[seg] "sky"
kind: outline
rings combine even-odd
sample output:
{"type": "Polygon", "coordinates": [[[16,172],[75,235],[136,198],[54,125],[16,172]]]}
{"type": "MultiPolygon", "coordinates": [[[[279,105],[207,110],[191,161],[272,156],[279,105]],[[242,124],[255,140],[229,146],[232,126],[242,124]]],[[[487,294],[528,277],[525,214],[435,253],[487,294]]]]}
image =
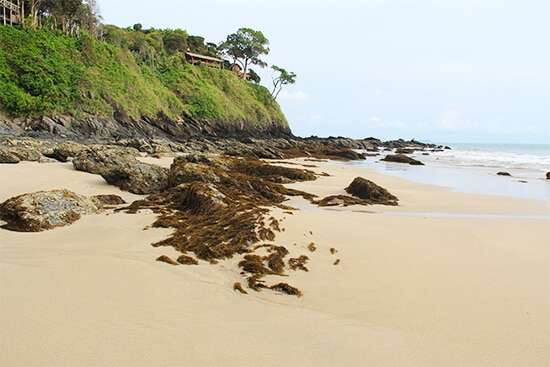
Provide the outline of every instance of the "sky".
{"type": "MultiPolygon", "coordinates": [[[[277,99],[296,136],[342,136],[360,139],[370,137],[388,140],[401,138],[429,142],[550,143],[550,0],[230,0],[155,0],[97,0],[104,23],[127,27],[140,22],[144,28],[183,29],[190,34],[204,37],[206,41],[218,44],[240,28],[250,28],[261,31],[269,41],[270,53],[262,58],[269,66],[276,65],[297,74],[296,84],[285,86],[277,99]]],[[[261,84],[271,89],[273,74],[271,68],[252,67],[262,78],[261,84]]]]}

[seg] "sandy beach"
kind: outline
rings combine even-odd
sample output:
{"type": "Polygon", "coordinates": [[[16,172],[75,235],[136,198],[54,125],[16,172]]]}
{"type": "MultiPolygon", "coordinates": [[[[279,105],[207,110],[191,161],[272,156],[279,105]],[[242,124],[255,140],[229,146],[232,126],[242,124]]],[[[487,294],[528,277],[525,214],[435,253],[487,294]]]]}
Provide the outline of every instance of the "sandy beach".
{"type": "MultiPolygon", "coordinates": [[[[18,233],[0,229],[0,366],[550,366],[550,201],[451,192],[445,188],[416,183],[353,166],[296,160],[292,164],[316,165],[312,170],[330,174],[317,180],[289,185],[322,197],[340,193],[358,175],[385,187],[400,199],[397,207],[375,206],[320,209],[298,196],[285,203],[299,209],[294,211],[272,210],[284,229],[273,242],[287,247],[293,255],[307,254],[309,272],[288,271],[288,280],[304,293],[300,298],[269,291],[241,294],[232,289],[233,282],[244,281],[235,265],[239,257],[213,265],[202,260],[198,266],[172,266],[154,260],[161,254],[178,257],[172,248],[154,248],[150,244],[167,236],[171,230],[149,228],[155,215],[146,209],[136,214],[107,212],[85,216],[71,226],[38,233],[18,233]],[[317,250],[311,252],[307,246],[313,242],[317,250]]],[[[75,171],[70,163],[24,163],[0,166],[0,202],[26,192],[63,188],[85,195],[111,193],[120,195],[130,202],[141,197],[107,185],[100,176],[75,171]]]]}

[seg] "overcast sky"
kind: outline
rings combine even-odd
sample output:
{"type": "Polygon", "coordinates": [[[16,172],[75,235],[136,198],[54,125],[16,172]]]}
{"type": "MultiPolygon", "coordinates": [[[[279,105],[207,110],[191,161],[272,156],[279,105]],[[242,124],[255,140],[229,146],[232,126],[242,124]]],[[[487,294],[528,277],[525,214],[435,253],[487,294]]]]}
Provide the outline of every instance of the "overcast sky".
{"type": "MultiPolygon", "coordinates": [[[[105,23],[125,27],[140,23],[146,28],[179,28],[217,44],[242,27],[260,30],[269,39],[271,52],[263,59],[270,65],[275,64],[297,74],[296,84],[286,87],[277,98],[296,136],[342,136],[361,138],[373,136],[384,140],[401,138],[437,142],[550,143],[550,0],[544,0],[310,0],[155,0],[97,0],[105,23]]],[[[271,70],[251,66],[262,78],[261,84],[271,88],[271,70]]]]}

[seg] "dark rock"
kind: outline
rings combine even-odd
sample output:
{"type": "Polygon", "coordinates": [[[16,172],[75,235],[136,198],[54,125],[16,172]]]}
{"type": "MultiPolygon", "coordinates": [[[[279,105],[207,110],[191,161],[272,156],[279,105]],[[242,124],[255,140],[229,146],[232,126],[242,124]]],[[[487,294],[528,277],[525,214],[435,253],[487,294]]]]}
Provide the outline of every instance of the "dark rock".
{"type": "Polygon", "coordinates": [[[502,176],[510,176],[512,175],[508,172],[497,172],[497,175],[502,176]]]}
{"type": "Polygon", "coordinates": [[[546,179],[550,180],[550,172],[547,172],[546,175],[546,179]]]}
{"type": "Polygon", "coordinates": [[[404,163],[412,165],[424,165],[423,163],[413,158],[407,156],[403,154],[397,154],[393,155],[389,154],[384,158],[380,160],[383,161],[400,163],[404,163]]]}
{"type": "Polygon", "coordinates": [[[78,170],[84,171],[101,175],[109,184],[114,185],[124,190],[137,194],[148,194],[160,192],[167,188],[168,182],[168,169],[160,166],[139,161],[136,157],[140,153],[133,148],[107,147],[97,146],[93,146],[79,153],[73,160],[74,167],[78,170]]]}
{"type": "Polygon", "coordinates": [[[10,150],[7,149],[0,146],[0,163],[8,163],[13,164],[18,163],[20,162],[20,158],[10,150]]]}
{"type": "Polygon", "coordinates": [[[413,154],[415,151],[415,149],[407,148],[398,148],[400,149],[396,149],[395,153],[398,154],[413,154]]]}
{"type": "Polygon", "coordinates": [[[344,189],[349,194],[364,200],[367,200],[374,204],[387,204],[394,205],[398,200],[398,198],[390,193],[384,188],[380,186],[369,180],[365,179],[361,177],[356,177],[353,181],[349,186],[344,189]]]}
{"type": "Polygon", "coordinates": [[[2,226],[9,230],[24,232],[37,232],[71,224],[77,220],[84,214],[90,214],[96,212],[101,208],[101,204],[95,199],[82,196],[68,190],[54,190],[52,191],[43,191],[21,195],[11,198],[0,204],[0,218],[8,223],[2,226]]]}
{"type": "Polygon", "coordinates": [[[127,204],[126,203],[126,201],[121,197],[117,195],[111,194],[103,194],[99,195],[92,196],[94,197],[93,198],[97,199],[102,206],[127,204]]]}

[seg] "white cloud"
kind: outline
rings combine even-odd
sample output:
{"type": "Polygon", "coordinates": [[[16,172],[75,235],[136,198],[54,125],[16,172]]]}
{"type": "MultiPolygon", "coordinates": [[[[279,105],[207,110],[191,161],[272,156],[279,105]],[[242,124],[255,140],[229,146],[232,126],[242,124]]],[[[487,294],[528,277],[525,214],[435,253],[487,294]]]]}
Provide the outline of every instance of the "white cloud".
{"type": "Polygon", "coordinates": [[[368,119],[371,121],[378,127],[385,128],[398,129],[402,129],[406,127],[406,124],[399,120],[391,121],[385,121],[381,118],[377,116],[372,116],[368,119]]]}
{"type": "Polygon", "coordinates": [[[303,91],[287,92],[289,91],[284,90],[278,95],[278,99],[281,100],[292,101],[303,102],[310,101],[311,99],[310,95],[303,91]]]}

